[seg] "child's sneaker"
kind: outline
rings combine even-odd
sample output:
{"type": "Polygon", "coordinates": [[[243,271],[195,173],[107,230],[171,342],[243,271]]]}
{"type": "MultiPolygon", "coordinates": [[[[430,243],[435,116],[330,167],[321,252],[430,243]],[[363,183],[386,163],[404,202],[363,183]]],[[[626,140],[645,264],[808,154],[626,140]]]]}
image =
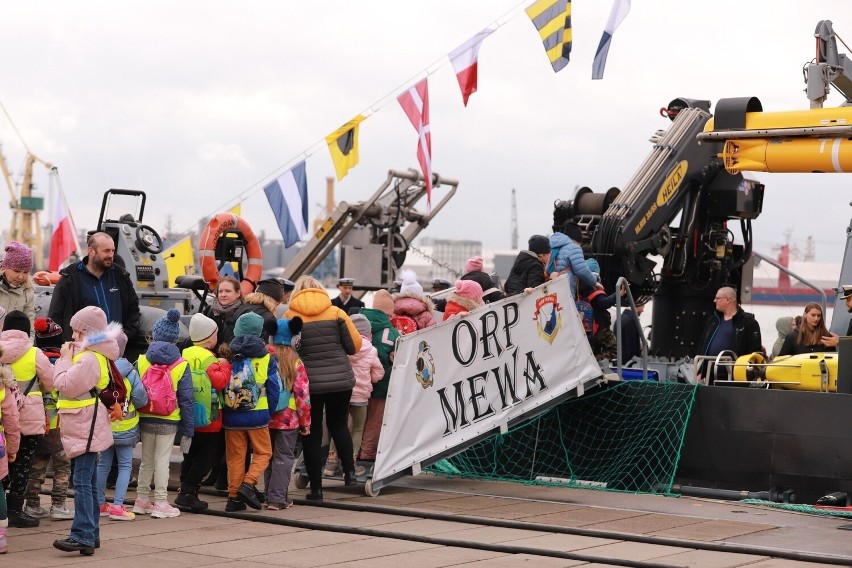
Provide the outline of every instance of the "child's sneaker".
{"type": "Polygon", "coordinates": [[[8,552],[7,537],[7,529],[4,527],[0,527],[0,554],[4,554],[8,552]]]}
{"type": "Polygon", "coordinates": [[[342,472],[342,468],[340,460],[333,456],[330,456],[327,461],[325,467],[323,471],[323,475],[327,477],[338,475],[342,472]]]}
{"type": "Polygon", "coordinates": [[[49,517],[54,520],[72,520],[74,517],[74,512],[70,510],[64,505],[52,505],[49,512],[49,517]]]}
{"type": "Polygon", "coordinates": [[[123,505],[112,505],[109,509],[109,513],[108,515],[111,520],[126,521],[131,521],[135,519],[135,514],[126,510],[123,505]]]}
{"type": "Polygon", "coordinates": [[[39,505],[32,505],[28,503],[24,507],[24,512],[36,518],[44,518],[49,515],[49,511],[43,507],[39,505]]]}
{"type": "Polygon", "coordinates": [[[131,511],[135,514],[151,514],[152,510],[154,506],[147,498],[137,497],[134,504],[133,511],[131,511]]]}
{"type": "Polygon", "coordinates": [[[150,514],[152,518],[172,518],[180,515],[180,510],[172,506],[166,501],[156,502],[152,507],[150,514]]]}
{"type": "Polygon", "coordinates": [[[110,505],[108,502],[105,502],[99,506],[99,516],[102,517],[106,517],[109,515],[110,505]]]}

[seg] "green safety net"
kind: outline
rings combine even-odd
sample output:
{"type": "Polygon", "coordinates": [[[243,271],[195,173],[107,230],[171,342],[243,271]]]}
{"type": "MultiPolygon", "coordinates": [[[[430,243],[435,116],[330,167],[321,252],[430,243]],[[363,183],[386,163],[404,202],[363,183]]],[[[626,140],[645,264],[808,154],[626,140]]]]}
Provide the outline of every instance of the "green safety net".
{"type": "Polygon", "coordinates": [[[628,381],[603,386],[580,397],[573,398],[508,431],[478,443],[456,455],[433,464],[426,470],[443,475],[517,482],[533,485],[554,485],[614,491],[660,493],[670,495],[696,390],[695,385],[646,381],[628,381]]]}
{"type": "Polygon", "coordinates": [[[830,516],[852,518],[852,510],[844,510],[840,508],[828,509],[818,508],[814,506],[803,504],[781,503],[757,499],[743,499],[741,503],[753,504],[791,511],[823,516],[830,516]]]}

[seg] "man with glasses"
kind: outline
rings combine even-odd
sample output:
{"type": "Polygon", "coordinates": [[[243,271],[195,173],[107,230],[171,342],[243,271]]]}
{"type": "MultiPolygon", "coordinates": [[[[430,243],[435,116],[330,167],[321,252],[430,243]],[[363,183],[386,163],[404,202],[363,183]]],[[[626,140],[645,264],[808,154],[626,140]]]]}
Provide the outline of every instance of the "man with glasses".
{"type": "MultiPolygon", "coordinates": [[[[762,351],[762,344],[760,326],[753,314],[746,312],[738,305],[736,292],[733,288],[725,286],[718,290],[714,298],[715,310],[706,323],[701,337],[699,355],[715,356],[724,351],[732,351],[738,356],[762,351]]],[[[716,379],[723,380],[728,379],[726,367],[716,367],[716,379]]],[[[700,367],[696,377],[697,382],[702,382],[707,368],[706,361],[700,367]]]]}

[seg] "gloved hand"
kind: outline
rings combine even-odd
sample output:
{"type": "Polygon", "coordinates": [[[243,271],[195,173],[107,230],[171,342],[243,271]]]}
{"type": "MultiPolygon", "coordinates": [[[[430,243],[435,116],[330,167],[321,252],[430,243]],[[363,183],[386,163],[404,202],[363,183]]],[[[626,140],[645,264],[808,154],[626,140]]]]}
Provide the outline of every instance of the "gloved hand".
{"type": "Polygon", "coordinates": [[[192,442],[192,438],[184,435],[181,439],[180,446],[181,452],[184,454],[188,454],[192,442]]]}

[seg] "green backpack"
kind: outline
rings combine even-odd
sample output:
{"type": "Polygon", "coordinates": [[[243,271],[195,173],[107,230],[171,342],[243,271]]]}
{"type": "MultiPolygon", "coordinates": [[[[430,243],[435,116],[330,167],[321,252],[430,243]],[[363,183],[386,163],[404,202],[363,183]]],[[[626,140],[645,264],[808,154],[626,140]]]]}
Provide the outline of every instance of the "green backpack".
{"type": "Polygon", "coordinates": [[[219,398],[207,374],[207,368],[218,360],[216,357],[210,356],[205,359],[193,358],[190,362],[191,375],[193,387],[194,428],[206,427],[218,419],[219,411],[219,398]]]}

